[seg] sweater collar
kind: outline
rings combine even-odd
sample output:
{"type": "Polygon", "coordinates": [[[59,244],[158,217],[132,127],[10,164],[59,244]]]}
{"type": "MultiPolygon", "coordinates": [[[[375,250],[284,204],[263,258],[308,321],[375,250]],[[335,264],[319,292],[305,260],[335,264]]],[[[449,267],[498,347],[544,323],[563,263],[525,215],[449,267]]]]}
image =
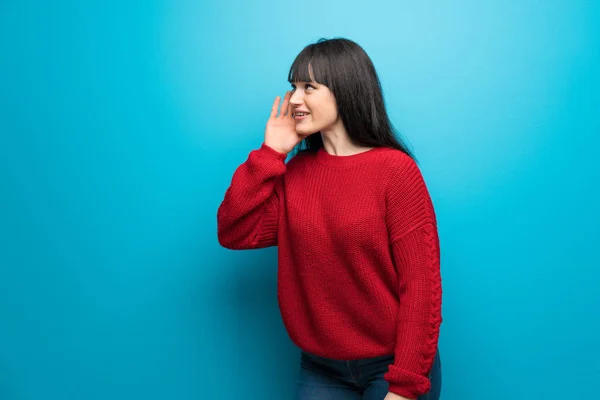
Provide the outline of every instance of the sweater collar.
{"type": "Polygon", "coordinates": [[[336,167],[343,167],[352,166],[373,160],[376,155],[385,149],[385,147],[377,147],[353,155],[341,156],[330,154],[322,147],[317,150],[316,158],[318,162],[324,165],[336,167]]]}

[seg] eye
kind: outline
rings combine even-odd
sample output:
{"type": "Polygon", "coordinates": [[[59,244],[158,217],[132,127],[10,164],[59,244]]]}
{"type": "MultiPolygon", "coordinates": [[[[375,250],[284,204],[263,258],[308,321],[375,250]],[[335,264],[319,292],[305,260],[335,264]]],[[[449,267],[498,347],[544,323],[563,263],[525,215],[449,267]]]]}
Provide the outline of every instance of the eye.
{"type": "MultiPolygon", "coordinates": [[[[306,89],[311,88],[311,89],[315,89],[315,87],[311,84],[306,84],[306,89]]],[[[291,90],[293,93],[296,89],[296,86],[292,84],[291,85],[292,89],[291,90]]]]}

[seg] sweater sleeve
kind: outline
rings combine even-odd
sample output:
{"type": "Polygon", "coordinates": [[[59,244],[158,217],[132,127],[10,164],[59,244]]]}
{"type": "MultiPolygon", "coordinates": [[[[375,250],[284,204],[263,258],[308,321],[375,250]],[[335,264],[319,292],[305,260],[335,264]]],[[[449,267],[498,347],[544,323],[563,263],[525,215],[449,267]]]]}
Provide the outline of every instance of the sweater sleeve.
{"type": "Polygon", "coordinates": [[[439,242],[435,214],[430,196],[422,176],[415,162],[411,159],[405,161],[401,167],[395,170],[387,191],[387,204],[386,215],[391,244],[392,255],[398,278],[397,287],[399,302],[394,363],[390,367],[384,377],[389,383],[389,390],[401,396],[414,399],[428,392],[431,384],[429,377],[437,349],[440,325],[442,321],[441,310],[442,287],[441,283],[439,242]]]}
{"type": "Polygon", "coordinates": [[[286,168],[285,161],[286,155],[275,150],[263,143],[260,148],[251,152],[246,161],[237,168],[233,175],[231,183],[217,212],[218,241],[224,247],[238,250],[245,249],[254,249],[277,245],[277,241],[280,199],[283,193],[283,178],[286,168]]]}

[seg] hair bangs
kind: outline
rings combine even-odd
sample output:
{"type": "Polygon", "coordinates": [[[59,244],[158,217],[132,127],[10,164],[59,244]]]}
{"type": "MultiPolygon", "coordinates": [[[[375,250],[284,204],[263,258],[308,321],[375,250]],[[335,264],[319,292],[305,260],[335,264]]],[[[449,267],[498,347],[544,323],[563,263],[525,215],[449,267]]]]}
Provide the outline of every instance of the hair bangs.
{"type": "Polygon", "coordinates": [[[288,76],[288,83],[299,82],[315,82],[326,85],[329,83],[328,76],[328,71],[329,63],[324,54],[320,54],[313,48],[309,46],[300,53],[294,61],[290,69],[288,76]]]}

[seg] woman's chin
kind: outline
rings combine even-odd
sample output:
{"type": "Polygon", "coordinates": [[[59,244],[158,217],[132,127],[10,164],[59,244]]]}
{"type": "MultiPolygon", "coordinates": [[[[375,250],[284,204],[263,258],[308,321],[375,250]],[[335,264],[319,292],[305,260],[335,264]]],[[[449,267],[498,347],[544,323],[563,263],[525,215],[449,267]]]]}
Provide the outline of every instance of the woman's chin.
{"type": "Polygon", "coordinates": [[[296,125],[296,130],[297,134],[303,137],[306,137],[319,132],[318,130],[306,129],[302,129],[297,126],[296,125]]]}

